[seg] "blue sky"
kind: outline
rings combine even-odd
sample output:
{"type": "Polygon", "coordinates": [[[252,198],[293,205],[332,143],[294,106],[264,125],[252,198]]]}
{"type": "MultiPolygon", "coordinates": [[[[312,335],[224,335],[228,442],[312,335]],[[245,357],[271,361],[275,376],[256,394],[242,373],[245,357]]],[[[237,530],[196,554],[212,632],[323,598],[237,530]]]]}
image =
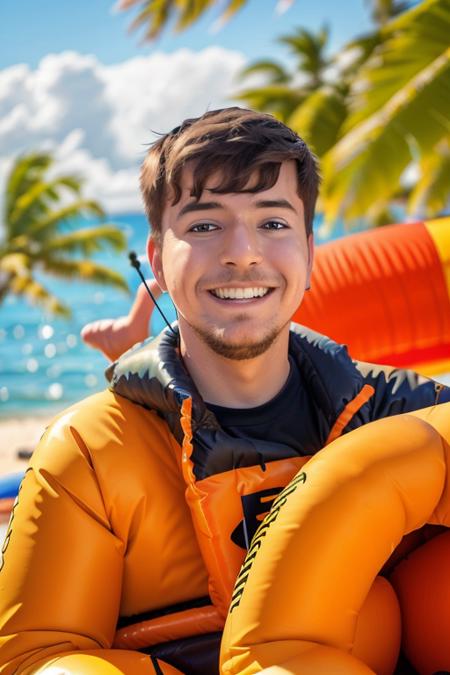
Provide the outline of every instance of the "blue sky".
{"type": "Polygon", "coordinates": [[[287,33],[294,27],[301,26],[316,29],[326,20],[331,26],[331,47],[337,48],[354,35],[366,31],[370,26],[368,3],[364,0],[347,0],[340,2],[333,0],[296,0],[288,11],[281,15],[275,13],[275,0],[252,0],[223,28],[213,35],[211,29],[218,12],[215,8],[190,29],[178,34],[168,31],[155,44],[141,46],[139,33],[129,33],[128,28],[133,16],[131,11],[118,13],[113,11],[114,0],[78,0],[71,2],[62,0],[2,0],[0,8],[0,68],[23,62],[35,68],[44,55],[65,50],[74,50],[83,54],[94,54],[105,64],[117,63],[137,55],[148,54],[155,51],[172,52],[182,47],[198,50],[214,44],[242,52],[252,58],[267,56],[285,58],[285,51],[275,43],[276,36],[287,33]]]}

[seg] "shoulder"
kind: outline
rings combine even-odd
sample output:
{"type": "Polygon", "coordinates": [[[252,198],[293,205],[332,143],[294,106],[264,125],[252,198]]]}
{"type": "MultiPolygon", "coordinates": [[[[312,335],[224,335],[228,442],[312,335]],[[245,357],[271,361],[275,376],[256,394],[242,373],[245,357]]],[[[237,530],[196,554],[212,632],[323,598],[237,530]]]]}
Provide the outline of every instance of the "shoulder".
{"type": "Polygon", "coordinates": [[[155,412],[142,407],[109,390],[105,390],[89,397],[75,404],[58,415],[47,428],[38,447],[33,455],[32,462],[33,466],[69,467],[75,464],[84,463],[99,470],[101,466],[114,464],[118,466],[127,458],[128,463],[131,457],[137,458],[144,448],[155,448],[166,447],[173,442],[166,424],[155,412]]]}
{"type": "Polygon", "coordinates": [[[316,388],[321,391],[323,396],[327,398],[330,406],[334,409],[339,406],[342,400],[351,400],[358,392],[363,384],[363,376],[348,353],[346,345],[340,344],[322,334],[298,324],[291,324],[290,343],[290,350],[297,359],[301,373],[310,383],[314,383],[316,388]]]}

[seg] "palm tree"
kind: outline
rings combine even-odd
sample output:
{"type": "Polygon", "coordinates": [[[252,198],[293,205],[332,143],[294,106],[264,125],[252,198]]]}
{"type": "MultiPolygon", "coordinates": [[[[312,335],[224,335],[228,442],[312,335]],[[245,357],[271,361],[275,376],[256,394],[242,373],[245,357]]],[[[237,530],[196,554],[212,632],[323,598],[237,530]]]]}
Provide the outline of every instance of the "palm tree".
{"type": "Polygon", "coordinates": [[[369,224],[379,225],[392,220],[391,205],[399,199],[413,217],[431,217],[443,211],[450,196],[450,172],[448,111],[450,107],[450,57],[447,34],[450,29],[450,0],[428,0],[402,14],[406,4],[390,0],[377,0],[373,10],[379,24],[374,32],[352,41],[331,59],[322,55],[327,43],[325,30],[304,40],[306,30],[282,40],[300,56],[297,68],[293,73],[270,61],[257,62],[245,70],[243,76],[257,72],[265,76],[267,84],[240,92],[240,97],[249,105],[276,115],[303,136],[323,161],[323,186],[320,206],[330,227],[341,217],[347,224],[363,219],[369,224]],[[403,175],[415,163],[415,184],[404,185],[403,175]],[[304,81],[297,85],[299,72],[304,81]]]}
{"type": "Polygon", "coordinates": [[[115,226],[106,224],[74,230],[70,227],[73,220],[81,215],[105,216],[98,202],[84,199],[80,196],[81,180],[74,176],[60,176],[49,179],[47,174],[53,163],[52,156],[42,153],[34,153],[19,157],[14,164],[6,181],[3,227],[3,236],[0,240],[0,304],[9,293],[23,296],[54,314],[70,316],[70,308],[46,289],[36,277],[36,272],[42,271],[67,279],[73,278],[113,285],[127,291],[127,284],[120,274],[89,259],[92,254],[107,245],[117,250],[123,250],[126,242],[123,233],[115,226]]]}
{"type": "MultiPolygon", "coordinates": [[[[138,14],[131,25],[132,30],[145,26],[144,41],[151,41],[158,37],[162,31],[172,20],[176,20],[175,30],[181,31],[189,26],[208,10],[217,4],[217,0],[119,0],[119,8],[125,10],[135,7],[140,7],[138,14]]],[[[221,4],[223,8],[220,12],[219,21],[224,22],[245,5],[247,0],[225,0],[221,4]]]]}
{"type": "Polygon", "coordinates": [[[279,38],[278,42],[287,46],[296,62],[295,67],[289,70],[279,63],[266,59],[256,61],[241,72],[240,77],[244,81],[250,76],[258,75],[266,80],[265,84],[245,89],[237,94],[237,98],[244,100],[248,106],[271,113],[286,123],[293,113],[308,97],[312,93],[325,84],[326,70],[331,63],[325,53],[328,45],[329,29],[325,26],[317,33],[299,27],[293,34],[279,38]]]}
{"type": "Polygon", "coordinates": [[[414,164],[419,175],[416,186],[407,195],[407,209],[411,215],[438,215],[450,198],[448,149],[450,140],[448,113],[450,109],[450,51],[448,39],[450,28],[450,0],[426,0],[420,4],[388,22],[381,29],[381,41],[355,75],[349,94],[349,113],[340,131],[338,140],[323,159],[323,207],[330,224],[338,218],[345,218],[347,222],[362,217],[373,220],[400,191],[405,171],[414,164]]]}
{"type": "MultiPolygon", "coordinates": [[[[448,46],[450,27],[450,0],[366,0],[371,7],[375,27],[372,33],[352,41],[331,59],[325,56],[328,35],[326,29],[315,35],[303,29],[281,40],[299,57],[297,67],[293,72],[270,60],[261,61],[247,68],[243,75],[255,73],[265,76],[265,84],[239,92],[240,98],[253,108],[273,113],[292,127],[309,142],[322,159],[323,179],[321,206],[329,226],[341,218],[348,224],[363,218],[369,224],[380,224],[390,218],[390,204],[399,198],[412,216],[435,216],[447,206],[450,195],[449,178],[450,126],[447,119],[450,106],[450,50],[448,46]],[[405,187],[404,178],[413,164],[417,178],[405,187]]],[[[217,0],[121,0],[121,8],[142,7],[134,26],[147,25],[146,39],[152,39],[158,36],[172,18],[178,20],[176,27],[181,30],[189,25],[208,9],[218,4],[217,0]]],[[[245,4],[245,0],[223,0],[224,16],[229,17],[245,4]]]]}
{"type": "Polygon", "coordinates": [[[257,74],[267,79],[265,84],[240,91],[236,96],[252,108],[271,113],[301,134],[314,150],[318,156],[322,156],[336,141],[338,132],[347,114],[346,97],[348,90],[348,79],[342,72],[336,77],[336,68],[333,64],[333,59],[327,55],[329,39],[329,29],[324,25],[317,33],[299,27],[293,34],[281,37],[278,41],[287,46],[296,62],[295,67],[289,71],[280,64],[267,60],[257,61],[242,71],[241,79],[257,74]]]}

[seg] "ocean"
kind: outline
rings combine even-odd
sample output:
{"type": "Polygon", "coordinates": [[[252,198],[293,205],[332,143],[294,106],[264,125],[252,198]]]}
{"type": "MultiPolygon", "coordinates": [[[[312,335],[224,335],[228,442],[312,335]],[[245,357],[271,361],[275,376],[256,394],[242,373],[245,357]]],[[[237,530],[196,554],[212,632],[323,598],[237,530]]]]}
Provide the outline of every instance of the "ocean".
{"type": "MultiPolygon", "coordinates": [[[[90,394],[104,389],[107,383],[103,373],[108,362],[102,354],[84,344],[80,337],[80,331],[85,324],[96,319],[114,318],[128,313],[132,296],[115,289],[97,285],[42,276],[41,280],[47,287],[71,307],[74,316],[69,320],[56,318],[45,314],[40,308],[32,306],[23,299],[10,295],[0,307],[0,419],[15,417],[49,415],[55,413],[90,394]]],[[[129,214],[107,219],[121,227],[128,239],[128,250],[135,250],[142,262],[141,269],[146,277],[153,276],[145,256],[145,247],[149,229],[145,216],[141,214],[129,214]]],[[[133,295],[140,282],[137,272],[130,266],[127,251],[120,254],[113,252],[104,252],[96,256],[96,260],[121,272],[127,280],[133,295]]],[[[170,321],[175,320],[175,313],[169,297],[165,294],[161,299],[160,304],[170,321]]],[[[157,311],[152,316],[152,334],[158,334],[164,325],[157,311]]],[[[316,229],[318,242],[344,235],[343,227],[335,229],[331,237],[320,238],[320,220],[319,216],[316,229]]],[[[80,222],[80,226],[94,224],[88,220],[80,222]]]]}

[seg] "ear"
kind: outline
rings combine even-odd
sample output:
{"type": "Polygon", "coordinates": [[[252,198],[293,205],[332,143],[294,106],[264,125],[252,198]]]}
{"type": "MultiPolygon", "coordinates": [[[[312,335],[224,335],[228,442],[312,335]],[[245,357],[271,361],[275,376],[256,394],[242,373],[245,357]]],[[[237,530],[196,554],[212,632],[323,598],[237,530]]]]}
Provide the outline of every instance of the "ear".
{"type": "Polygon", "coordinates": [[[314,240],[312,232],[308,238],[308,265],[307,270],[306,287],[307,291],[311,286],[311,277],[313,265],[314,255],[314,240]]]}
{"type": "Polygon", "coordinates": [[[147,240],[147,255],[154,274],[156,280],[162,291],[167,291],[167,287],[165,282],[162,263],[162,253],[160,244],[155,242],[150,235],[147,240]]]}

